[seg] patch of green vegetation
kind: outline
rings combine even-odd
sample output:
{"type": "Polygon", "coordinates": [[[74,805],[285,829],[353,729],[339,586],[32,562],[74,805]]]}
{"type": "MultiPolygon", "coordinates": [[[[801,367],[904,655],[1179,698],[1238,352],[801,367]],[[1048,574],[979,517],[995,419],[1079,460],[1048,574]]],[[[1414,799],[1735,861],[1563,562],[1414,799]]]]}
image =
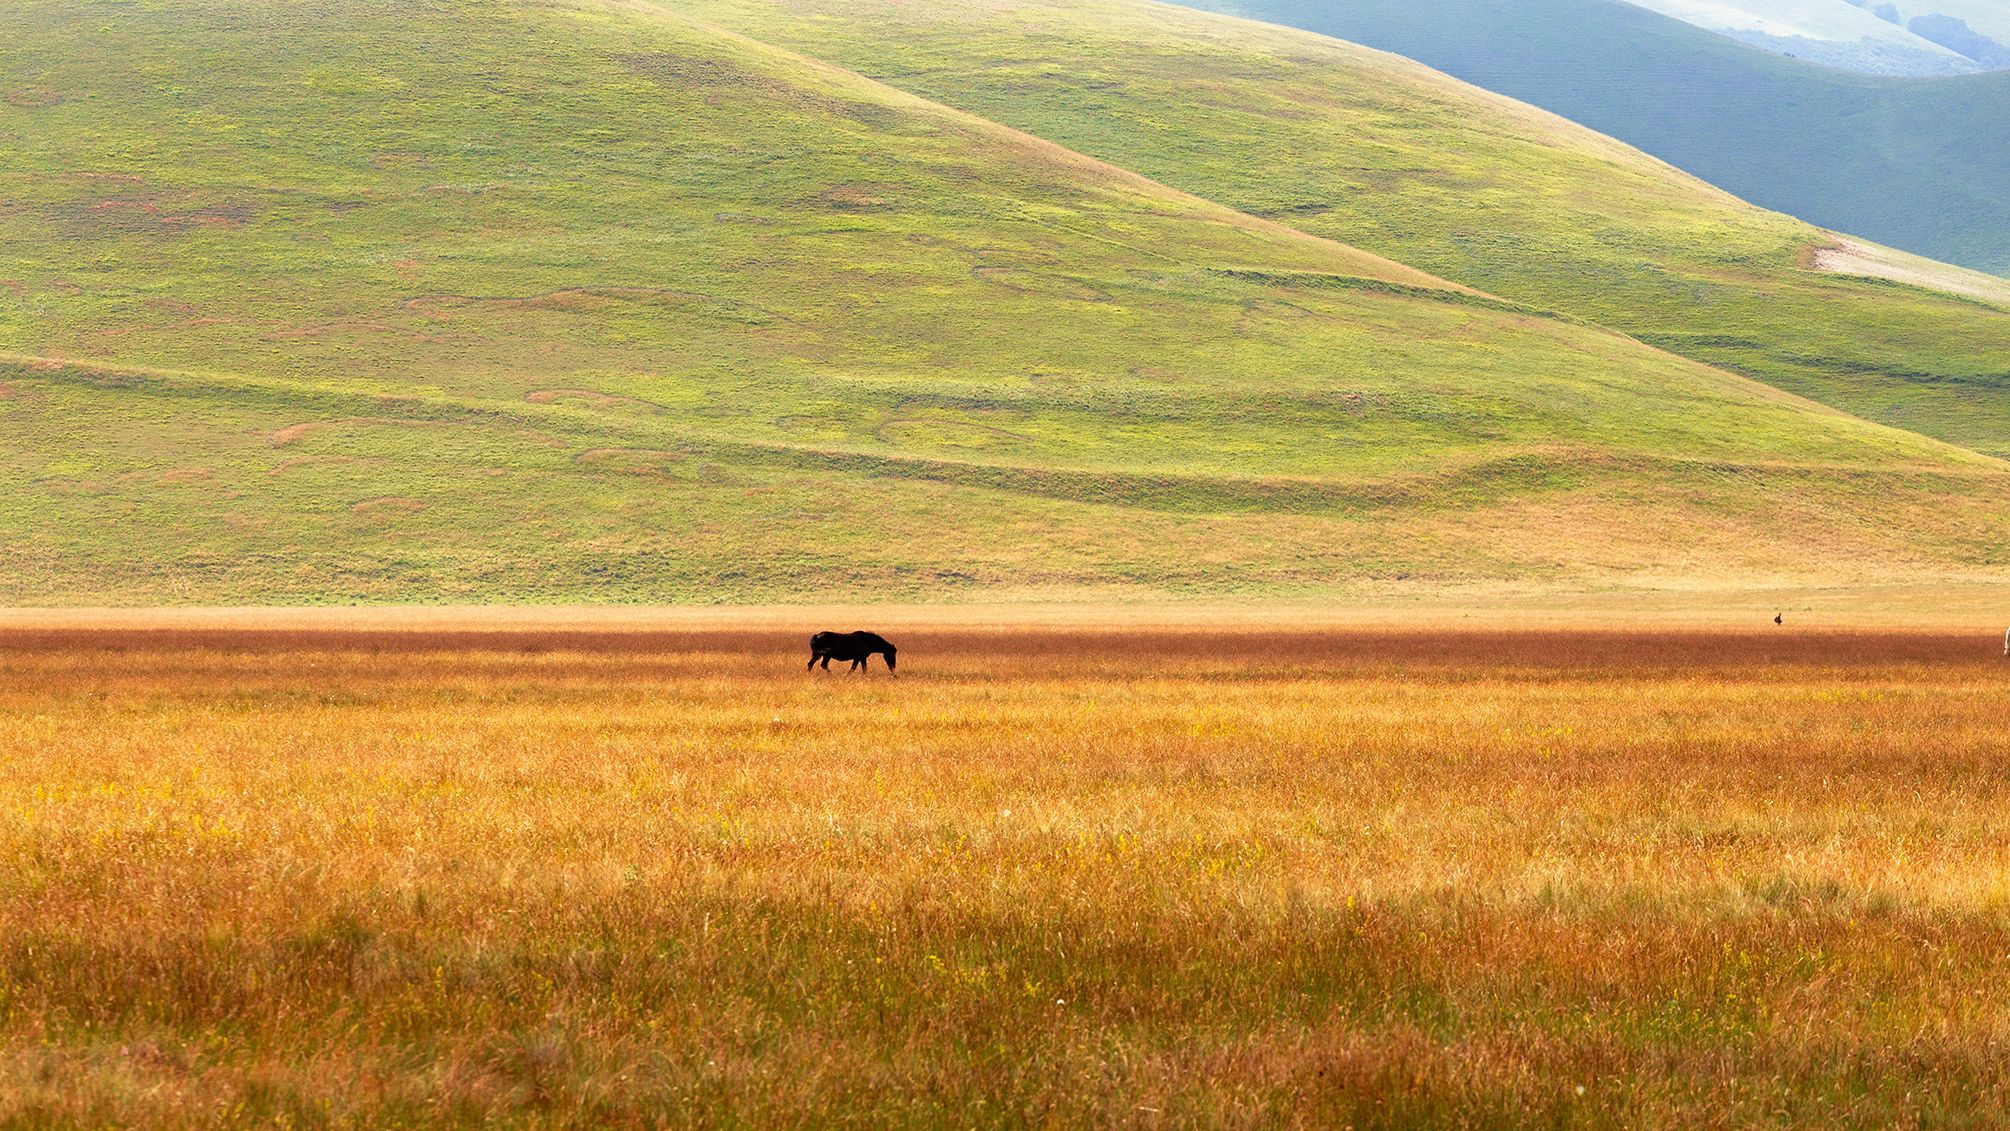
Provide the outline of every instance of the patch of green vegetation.
{"type": "Polygon", "coordinates": [[[668,601],[1322,594],[1393,582],[1451,585],[1735,574],[1740,580],[1997,575],[2010,558],[2002,463],[1848,417],[1600,329],[1466,292],[1415,269],[1182,193],[1023,134],[662,9],[607,0],[281,3],[34,0],[0,10],[0,90],[40,92],[0,104],[11,163],[1,172],[0,469],[17,488],[0,501],[4,602],[668,601]]]}
{"type": "MultiPolygon", "coordinates": [[[[1832,238],[1813,226],[1745,204],[1648,156],[1532,108],[1467,87],[1408,61],[1304,32],[1132,0],[1029,0],[1009,6],[949,0],[678,0],[672,6],[845,65],[888,83],[1028,131],[1244,211],[1402,261],[1515,302],[1575,315],[1847,411],[2001,456],[2010,453],[2010,308],[1953,294],[1807,269],[1810,253],[1832,238]]],[[[1401,25],[1419,36],[1472,36],[1475,56],[1498,46],[1479,32],[1494,21],[1532,19],[1528,5],[1291,4],[1239,3],[1249,13],[1324,28],[1401,25]]],[[[1796,65],[1726,42],[1721,49],[1792,70],[1796,65]]],[[[2001,163],[2004,148],[1977,143],[1972,159],[2001,163]]],[[[1751,114],[1697,106],[1742,129],[1751,114]]],[[[1652,17],[1713,44],[1712,34],[1652,17]]],[[[1765,161],[1788,168],[1794,161],[1768,150],[1765,161]]],[[[1609,56],[1613,68],[1631,67],[1631,55],[1609,56]]],[[[1883,81],[1838,74],[1836,84],[1883,81]]],[[[1509,38],[1532,50],[1542,36],[1509,38]]],[[[1967,79],[1932,90],[1971,89],[1967,79]]],[[[1912,158],[1931,167],[1942,153],[1912,158]]]]}

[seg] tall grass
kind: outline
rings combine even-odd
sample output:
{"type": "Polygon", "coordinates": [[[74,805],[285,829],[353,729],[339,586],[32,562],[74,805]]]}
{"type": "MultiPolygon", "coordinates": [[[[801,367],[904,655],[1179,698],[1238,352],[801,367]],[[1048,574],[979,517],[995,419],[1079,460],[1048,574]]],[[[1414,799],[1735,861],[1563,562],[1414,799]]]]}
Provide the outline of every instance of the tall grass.
{"type": "Polygon", "coordinates": [[[2001,979],[2010,972],[2003,705],[2010,675],[1990,641],[1917,634],[936,631],[903,632],[900,675],[804,675],[795,635],[14,634],[0,657],[0,1122],[210,1124],[1002,1124],[1985,1124],[2009,1118],[2001,979]]]}

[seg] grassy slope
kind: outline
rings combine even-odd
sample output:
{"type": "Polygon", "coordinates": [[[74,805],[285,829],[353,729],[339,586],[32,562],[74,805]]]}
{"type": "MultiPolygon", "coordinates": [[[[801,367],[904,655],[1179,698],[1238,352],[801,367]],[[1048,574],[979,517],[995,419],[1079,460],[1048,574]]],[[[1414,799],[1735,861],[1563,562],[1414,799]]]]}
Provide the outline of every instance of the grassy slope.
{"type": "Polygon", "coordinates": [[[1620,138],[1757,203],[1932,257],[1996,272],[2010,272],[2010,73],[1924,79],[1856,75],[1780,57],[1616,0],[1532,0],[1508,5],[1482,0],[1447,0],[1427,6],[1360,0],[1208,0],[1205,4],[1390,50],[1620,138]]]}
{"type": "Polygon", "coordinates": [[[676,0],[675,6],[861,69],[888,82],[1011,124],[1215,199],[1420,266],[1499,295],[1571,312],[1856,413],[2001,455],[2010,450],[2010,306],[1802,270],[1809,248],[1828,239],[1819,229],[1739,202],[1636,151],[1536,110],[1465,87],[1417,65],[1330,39],[1134,0],[933,0],[896,4],[862,0],[676,0]]]}
{"type": "Polygon", "coordinates": [[[1998,574],[2010,553],[2002,464],[1838,415],[1600,331],[1444,288],[1413,270],[1191,197],[819,64],[634,4],[568,3],[82,4],[44,0],[0,12],[9,167],[0,176],[1,299],[0,460],[14,489],[0,503],[1,601],[666,600],[952,595],[976,584],[1039,593],[1317,593],[1373,579],[1600,581],[1664,577],[1813,578],[1998,574]]]}

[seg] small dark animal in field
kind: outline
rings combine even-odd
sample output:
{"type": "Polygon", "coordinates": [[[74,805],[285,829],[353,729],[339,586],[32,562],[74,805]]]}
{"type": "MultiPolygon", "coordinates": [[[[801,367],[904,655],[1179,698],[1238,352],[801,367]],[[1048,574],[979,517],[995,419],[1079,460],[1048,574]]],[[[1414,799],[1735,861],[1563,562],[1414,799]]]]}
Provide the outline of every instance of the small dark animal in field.
{"type": "Polygon", "coordinates": [[[1783,614],[1776,614],[1773,622],[1777,625],[1783,624],[1783,614]]]}
{"type": "Polygon", "coordinates": [[[869,658],[875,654],[883,655],[888,669],[895,670],[896,648],[891,642],[875,633],[864,631],[841,633],[825,631],[814,634],[810,639],[811,655],[807,671],[821,662],[824,670],[829,670],[830,660],[851,661],[853,673],[869,665],[869,658]]]}

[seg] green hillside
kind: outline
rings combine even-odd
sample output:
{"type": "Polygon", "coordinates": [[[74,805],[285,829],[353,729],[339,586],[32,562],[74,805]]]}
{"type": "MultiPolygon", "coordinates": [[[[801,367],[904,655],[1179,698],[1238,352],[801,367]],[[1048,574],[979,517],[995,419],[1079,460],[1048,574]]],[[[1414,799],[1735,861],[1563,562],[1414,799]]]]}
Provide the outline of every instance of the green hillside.
{"type": "Polygon", "coordinates": [[[1848,417],[1573,320],[1448,285],[1407,267],[1171,189],[1034,138],[654,6],[618,0],[464,0],[454,3],[35,0],[0,9],[0,248],[0,475],[0,601],[652,600],[1331,593],[1372,585],[1590,584],[2001,576],[2010,558],[2004,463],[1848,417]]]}
{"type": "Polygon", "coordinates": [[[1756,203],[1924,255],[1984,270],[2010,274],[2010,71],[1939,79],[1854,74],[1778,56],[1619,0],[1436,0],[1426,5],[1382,0],[1196,0],[1198,6],[1234,12],[1392,51],[1502,94],[1548,109],[1642,149],[1756,203]]]}
{"type": "Polygon", "coordinates": [[[1007,6],[947,0],[676,0],[675,5],[773,41],[805,47],[895,85],[1029,131],[1227,204],[1389,256],[1503,297],[1576,315],[1851,412],[1999,455],[2010,455],[2010,287],[1955,295],[1806,269],[1834,236],[1786,217],[1750,206],[1623,145],[1526,106],[1461,85],[1414,63],[1324,37],[1136,0],[1029,0],[1007,6]]]}

